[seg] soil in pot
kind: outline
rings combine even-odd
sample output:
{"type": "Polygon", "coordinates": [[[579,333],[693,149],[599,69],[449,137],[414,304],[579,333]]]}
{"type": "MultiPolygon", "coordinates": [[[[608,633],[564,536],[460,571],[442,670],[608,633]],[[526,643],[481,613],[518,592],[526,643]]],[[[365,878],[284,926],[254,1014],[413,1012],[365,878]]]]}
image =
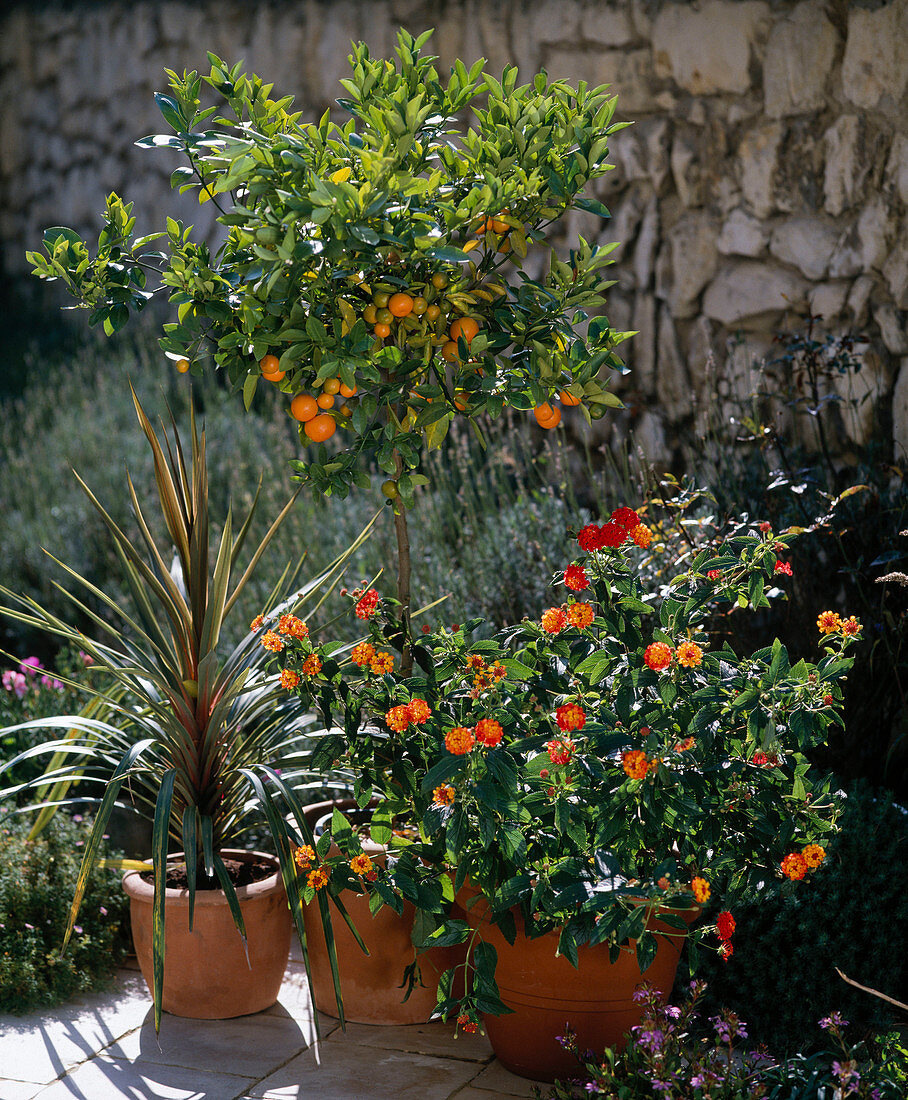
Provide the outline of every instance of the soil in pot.
{"type": "MultiPolygon", "coordinates": [[[[196,891],[193,928],[189,930],[185,864],[182,868],[183,887],[168,884],[165,897],[165,953],[163,1009],[174,1015],[193,1018],[223,1019],[262,1011],[276,1002],[288,961],[292,928],[291,917],[276,859],[262,852],[224,851],[225,864],[238,864],[238,877],[250,880],[237,886],[237,894],[246,927],[249,961],[222,890],[202,889],[196,891]],[[271,867],[269,876],[255,880],[265,867],[271,867]]],[[[153,983],[152,940],[152,915],[153,887],[147,873],[127,872],[123,881],[130,903],[133,938],[140,967],[150,991],[153,983]]],[[[176,856],[173,871],[177,881],[180,875],[180,860],[176,856]]]]}

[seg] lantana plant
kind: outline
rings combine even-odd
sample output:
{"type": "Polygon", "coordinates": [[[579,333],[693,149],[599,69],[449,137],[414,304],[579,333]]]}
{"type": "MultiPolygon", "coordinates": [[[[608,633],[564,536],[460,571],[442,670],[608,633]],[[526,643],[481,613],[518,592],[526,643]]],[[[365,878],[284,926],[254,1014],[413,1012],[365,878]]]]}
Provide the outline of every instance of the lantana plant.
{"type": "MultiPolygon", "coordinates": [[[[416,670],[406,675],[397,665],[402,642],[393,602],[371,590],[355,592],[355,609],[371,631],[342,664],[333,645],[287,638],[276,657],[291,688],[321,710],[326,729],[315,758],[318,766],[348,769],[360,806],[374,805],[371,837],[398,849],[386,867],[360,882],[374,897],[400,908],[402,897],[414,901],[424,916],[415,934],[424,946],[465,940],[471,933],[450,904],[467,881],[488,900],[492,919],[511,940],[519,925],[530,937],[559,929],[558,951],[576,964],[580,944],[607,944],[614,955],[631,940],[644,971],[658,948],[647,922],[656,909],[668,925],[683,930],[692,908],[720,901],[718,918],[699,925],[690,948],[695,958],[698,942],[732,956],[733,902],[746,890],[790,888],[821,866],[837,810],[827,782],[815,775],[803,753],[821,742],[840,712],[841,682],[852,662],[846,651],[860,634],[860,624],[830,611],[819,615],[820,658],[792,660],[779,640],[747,657],[711,645],[705,627],[714,610],[730,602],[739,609],[764,607],[780,554],[793,536],[753,526],[698,554],[671,583],[659,606],[638,578],[637,565],[653,534],[634,509],[621,507],[604,524],[589,524],[578,532],[574,557],[555,578],[556,603],[489,640],[475,637],[478,621],[430,629],[411,643],[416,670]],[[392,823],[412,825],[414,837],[392,840],[392,823]]],[[[481,1013],[498,1011],[489,952],[475,952],[463,1003],[451,999],[451,975],[440,986],[439,1012],[457,1011],[471,1025],[481,1013]]],[[[337,822],[352,843],[344,858],[323,863],[322,887],[332,892],[347,886],[358,842],[345,823],[337,822]]]]}

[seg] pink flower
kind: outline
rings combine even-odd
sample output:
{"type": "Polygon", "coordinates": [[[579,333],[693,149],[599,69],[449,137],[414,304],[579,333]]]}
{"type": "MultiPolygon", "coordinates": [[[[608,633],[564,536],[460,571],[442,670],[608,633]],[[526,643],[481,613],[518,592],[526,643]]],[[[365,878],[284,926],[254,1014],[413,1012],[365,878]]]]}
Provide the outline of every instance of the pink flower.
{"type": "Polygon", "coordinates": [[[79,656],[84,666],[88,666],[93,665],[94,661],[93,657],[89,654],[85,652],[80,650],[79,652],[79,656]]]}
{"type": "Polygon", "coordinates": [[[102,917],[106,917],[108,915],[108,911],[106,907],[100,905],[99,912],[102,917]]]}
{"type": "Polygon", "coordinates": [[[25,677],[22,673],[11,670],[7,670],[2,675],[2,686],[9,692],[13,692],[17,698],[21,698],[27,693],[27,682],[25,677]]]}
{"type": "Polygon", "coordinates": [[[25,659],[21,662],[19,667],[21,672],[31,676],[35,676],[38,669],[43,669],[44,667],[40,660],[36,656],[32,656],[25,659]]]}
{"type": "Polygon", "coordinates": [[[51,677],[43,674],[40,679],[42,686],[58,691],[63,691],[63,686],[62,682],[54,677],[51,677]]]}

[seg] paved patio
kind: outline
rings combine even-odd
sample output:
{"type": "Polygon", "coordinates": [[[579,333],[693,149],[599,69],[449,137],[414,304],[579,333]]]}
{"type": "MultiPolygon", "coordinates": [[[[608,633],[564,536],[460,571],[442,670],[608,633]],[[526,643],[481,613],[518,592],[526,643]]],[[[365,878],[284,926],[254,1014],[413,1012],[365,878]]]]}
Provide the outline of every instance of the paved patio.
{"type": "Polygon", "coordinates": [[[0,1015],[0,1100],[159,1100],[432,1100],[521,1100],[533,1096],[533,1083],[513,1075],[496,1063],[487,1040],[479,1035],[455,1037],[453,1025],[430,1024],[396,1028],[349,1024],[345,1034],[335,1021],[320,1015],[321,1039],[316,1041],[313,1013],[301,964],[292,957],[277,1004],[261,1014],[224,1021],[187,1020],[165,1014],[156,1040],[148,990],[135,965],[119,972],[114,989],[25,1017],[0,1015]]]}

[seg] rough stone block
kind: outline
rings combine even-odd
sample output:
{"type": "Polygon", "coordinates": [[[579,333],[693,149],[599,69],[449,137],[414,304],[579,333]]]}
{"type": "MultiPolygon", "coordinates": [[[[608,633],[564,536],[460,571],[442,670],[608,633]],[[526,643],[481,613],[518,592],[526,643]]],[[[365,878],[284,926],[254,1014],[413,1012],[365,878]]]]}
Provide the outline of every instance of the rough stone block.
{"type": "MultiPolygon", "coordinates": [[[[583,38],[610,47],[626,46],[635,36],[631,13],[627,4],[614,2],[610,3],[594,2],[586,1],[580,19],[580,31],[583,38]]],[[[565,12],[566,6],[562,0],[556,0],[556,6],[561,12],[565,12]]]]}
{"type": "Polygon", "coordinates": [[[656,77],[673,79],[680,87],[696,95],[709,95],[722,92],[743,93],[750,87],[750,62],[752,49],[770,17],[769,5],[758,0],[743,0],[733,5],[717,0],[708,0],[698,8],[683,4],[665,4],[655,19],[652,38],[656,77]]]}
{"type": "Polygon", "coordinates": [[[756,125],[745,134],[739,146],[738,153],[740,164],[740,181],[741,189],[754,214],[761,219],[770,216],[774,207],[774,187],[779,157],[779,152],[784,130],[779,122],[756,125]]]}
{"type": "Polygon", "coordinates": [[[654,390],[656,366],[655,352],[656,314],[655,300],[652,294],[638,293],[635,301],[632,328],[640,334],[632,342],[634,379],[641,392],[651,395],[654,390]]]}
{"type": "Polygon", "coordinates": [[[566,79],[574,83],[581,79],[586,80],[592,85],[609,84],[611,93],[618,96],[617,113],[626,118],[655,110],[652,90],[652,59],[650,49],[612,49],[598,50],[557,47],[546,51],[545,66],[551,79],[566,79]]]}
{"type": "Polygon", "coordinates": [[[561,0],[539,0],[530,7],[528,35],[541,43],[574,42],[586,28],[581,25],[578,8],[575,4],[566,4],[561,0]]]}
{"type": "Polygon", "coordinates": [[[849,439],[858,446],[864,446],[872,440],[877,417],[878,402],[892,389],[889,373],[878,354],[867,344],[854,346],[853,353],[862,361],[860,370],[835,375],[833,381],[833,391],[842,399],[838,407],[843,426],[849,439]]]}
{"type": "Polygon", "coordinates": [[[890,303],[883,303],[873,310],[873,317],[879,327],[882,338],[887,350],[896,355],[908,355],[908,314],[904,311],[900,311],[890,303]]]}
{"type": "Polygon", "coordinates": [[[860,188],[866,176],[866,163],[863,153],[863,125],[861,119],[854,115],[843,115],[834,122],[824,135],[825,147],[825,172],[824,179],[825,209],[836,217],[853,204],[858,197],[860,188]]]}
{"type": "Polygon", "coordinates": [[[895,304],[900,309],[908,309],[908,226],[903,226],[901,233],[893,249],[883,266],[882,271],[895,304]]]}
{"type": "Polygon", "coordinates": [[[906,44],[908,40],[908,0],[891,0],[871,10],[853,5],[849,5],[847,40],[841,74],[843,95],[858,107],[868,109],[876,108],[886,98],[894,108],[898,105],[908,86],[908,66],[906,62],[906,44]]]}
{"type": "Polygon", "coordinates": [[[741,208],[733,210],[723,224],[717,242],[717,249],[721,254],[759,257],[764,251],[771,235],[769,229],[764,223],[741,208]]]}
{"type": "Polygon", "coordinates": [[[850,282],[845,279],[831,282],[821,283],[811,289],[809,296],[809,306],[812,314],[820,316],[828,322],[839,316],[845,308],[851,286],[850,282]]]}
{"type": "Polygon", "coordinates": [[[847,307],[851,313],[854,325],[858,328],[862,327],[866,324],[868,317],[868,305],[871,294],[878,283],[877,279],[869,275],[862,275],[854,281],[848,297],[847,307]]]}
{"type": "Polygon", "coordinates": [[[774,229],[770,243],[770,251],[777,259],[796,267],[808,278],[815,281],[823,279],[827,274],[832,256],[840,237],[840,231],[834,226],[818,218],[807,216],[790,217],[774,229]]]}
{"type": "Polygon", "coordinates": [[[897,228],[897,221],[887,199],[879,194],[863,208],[856,222],[842,235],[830,261],[829,274],[834,278],[855,276],[871,269],[880,269],[891,248],[897,228]]]}
{"type": "Polygon", "coordinates": [[[633,267],[636,286],[640,289],[648,289],[653,273],[655,252],[658,245],[659,229],[659,212],[657,200],[653,196],[648,203],[644,213],[633,257],[633,267]]]}
{"type": "Polygon", "coordinates": [[[832,71],[839,37],[835,27],[826,17],[822,0],[807,0],[797,5],[789,15],[776,23],[769,36],[763,68],[766,112],[772,119],[818,110],[824,105],[826,83],[832,71]]]}
{"type": "Polygon", "coordinates": [[[670,422],[678,422],[688,416],[692,409],[692,391],[690,375],[681,348],[671,313],[667,307],[662,306],[659,311],[658,334],[657,332],[658,389],[660,404],[670,422]]]}
{"type": "Polygon", "coordinates": [[[706,211],[691,211],[683,216],[669,231],[669,242],[671,253],[672,278],[668,298],[673,315],[680,318],[693,317],[696,313],[699,296],[715,274],[718,262],[717,242],[718,232],[718,223],[712,214],[706,211]]]}
{"type": "Polygon", "coordinates": [[[739,260],[726,263],[704,294],[703,311],[706,316],[727,325],[735,325],[763,314],[801,308],[805,303],[809,285],[803,278],[777,265],[751,260],[739,260]]]}
{"type": "Polygon", "coordinates": [[[620,173],[626,181],[649,180],[658,193],[669,173],[669,156],[670,128],[666,119],[646,119],[635,125],[619,132],[612,140],[612,158],[616,166],[616,173],[620,173]]]}
{"type": "Polygon", "coordinates": [[[908,458],[908,359],[903,357],[893,391],[892,400],[893,437],[895,457],[896,462],[905,462],[908,458]]]}

